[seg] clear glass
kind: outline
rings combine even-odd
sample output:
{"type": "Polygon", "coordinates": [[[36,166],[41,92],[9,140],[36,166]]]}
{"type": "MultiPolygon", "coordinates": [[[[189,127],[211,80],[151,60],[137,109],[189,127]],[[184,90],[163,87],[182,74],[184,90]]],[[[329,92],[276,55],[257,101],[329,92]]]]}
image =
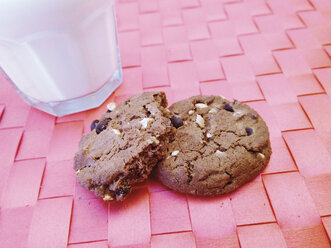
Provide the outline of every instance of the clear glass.
{"type": "Polygon", "coordinates": [[[113,91],[121,84],[122,76],[116,29],[116,23],[113,0],[0,0],[0,66],[18,92],[27,103],[41,110],[56,116],[61,116],[97,107],[104,102],[113,91]]]}

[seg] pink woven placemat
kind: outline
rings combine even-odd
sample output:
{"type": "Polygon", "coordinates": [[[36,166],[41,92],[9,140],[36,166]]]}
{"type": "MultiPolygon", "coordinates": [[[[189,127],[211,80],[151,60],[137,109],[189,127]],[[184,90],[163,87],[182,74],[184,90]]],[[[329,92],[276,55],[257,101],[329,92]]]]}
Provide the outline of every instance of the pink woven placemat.
{"type": "Polygon", "coordinates": [[[117,0],[117,6],[119,38],[124,78],[122,85],[108,100],[118,102],[129,96],[145,91],[162,90],[166,92],[170,103],[197,94],[219,94],[228,98],[244,101],[256,109],[266,120],[270,129],[273,153],[270,163],[262,175],[234,193],[221,197],[206,199],[177,194],[165,188],[152,178],[138,186],[130,198],[125,202],[107,204],[82,188],[77,184],[72,166],[72,160],[82,133],[88,132],[90,123],[106,110],[105,104],[97,109],[61,118],[55,118],[30,107],[22,101],[4,77],[0,75],[0,247],[54,248],[63,247],[79,248],[132,247],[239,247],[243,248],[302,247],[317,248],[330,247],[331,229],[331,0],[117,0]]]}

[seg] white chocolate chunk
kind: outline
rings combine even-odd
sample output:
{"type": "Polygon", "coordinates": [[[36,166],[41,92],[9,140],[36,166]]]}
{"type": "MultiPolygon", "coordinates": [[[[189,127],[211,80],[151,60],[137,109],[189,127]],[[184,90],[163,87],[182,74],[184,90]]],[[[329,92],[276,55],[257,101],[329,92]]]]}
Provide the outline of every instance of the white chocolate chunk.
{"type": "Polygon", "coordinates": [[[150,144],[154,144],[152,143],[159,144],[160,143],[158,139],[156,137],[152,136],[151,139],[149,139],[146,141],[150,144]]]}
{"type": "Polygon", "coordinates": [[[202,116],[201,115],[197,115],[196,118],[195,122],[202,128],[206,127],[205,126],[205,122],[202,116]]]}
{"type": "Polygon", "coordinates": [[[210,109],[208,113],[212,114],[217,113],[217,109],[213,108],[211,109],[210,109]]]}
{"type": "Polygon", "coordinates": [[[262,159],[266,158],[264,157],[266,156],[262,153],[258,153],[258,155],[257,156],[262,159]]]}
{"type": "Polygon", "coordinates": [[[153,136],[152,138],[155,144],[159,144],[160,142],[157,138],[153,136]]]}
{"type": "Polygon", "coordinates": [[[109,194],[105,194],[105,196],[103,198],[104,202],[105,201],[113,200],[113,199],[109,194]]]}
{"type": "Polygon", "coordinates": [[[233,114],[234,117],[241,117],[244,113],[241,111],[235,111],[233,114]]]}
{"type": "Polygon", "coordinates": [[[221,150],[216,150],[215,154],[217,155],[215,156],[221,157],[226,155],[226,153],[224,152],[219,151],[221,150]]]}
{"type": "Polygon", "coordinates": [[[116,135],[120,135],[122,133],[117,129],[112,129],[112,130],[116,135]]]}
{"type": "Polygon", "coordinates": [[[193,110],[189,110],[188,113],[190,115],[191,115],[195,112],[193,110]]]}
{"type": "Polygon", "coordinates": [[[208,106],[207,104],[201,103],[197,103],[196,105],[195,103],[195,107],[200,109],[205,108],[209,107],[208,106]]]}
{"type": "Polygon", "coordinates": [[[177,156],[179,152],[180,151],[176,150],[172,152],[171,155],[172,156],[177,156]]]}
{"type": "Polygon", "coordinates": [[[116,106],[116,103],[114,102],[109,102],[111,103],[107,104],[107,108],[111,111],[115,110],[116,106]]]}
{"type": "Polygon", "coordinates": [[[212,134],[208,132],[206,135],[207,138],[211,138],[213,135],[212,134]]]}
{"type": "Polygon", "coordinates": [[[153,121],[153,119],[151,118],[143,118],[140,122],[142,126],[142,127],[140,128],[145,129],[147,128],[149,123],[153,121]]]}
{"type": "Polygon", "coordinates": [[[79,174],[81,170],[80,169],[76,171],[77,176],[79,174]]]}

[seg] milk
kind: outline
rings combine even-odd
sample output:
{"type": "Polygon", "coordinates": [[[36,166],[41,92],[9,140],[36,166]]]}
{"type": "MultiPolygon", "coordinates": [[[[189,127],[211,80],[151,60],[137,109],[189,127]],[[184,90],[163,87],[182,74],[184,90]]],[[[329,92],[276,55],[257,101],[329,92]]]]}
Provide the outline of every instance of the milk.
{"type": "MultiPolygon", "coordinates": [[[[113,0],[0,0],[0,66],[21,93],[25,94],[28,99],[37,102],[47,103],[61,101],[83,97],[99,90],[107,83],[120,75],[120,67],[116,34],[116,25],[114,12],[113,0]]],[[[118,85],[121,80],[114,80],[115,85],[107,88],[113,91],[118,85]]],[[[111,92],[107,92],[107,97],[111,92]]]]}

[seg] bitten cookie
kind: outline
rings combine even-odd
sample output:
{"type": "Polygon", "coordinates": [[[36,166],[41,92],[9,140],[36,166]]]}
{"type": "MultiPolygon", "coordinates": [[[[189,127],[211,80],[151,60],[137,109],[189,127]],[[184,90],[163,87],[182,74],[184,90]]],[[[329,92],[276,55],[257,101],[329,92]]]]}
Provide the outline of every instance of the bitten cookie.
{"type": "Polygon", "coordinates": [[[166,157],[166,147],[173,129],[170,125],[169,112],[166,108],[167,104],[166,95],[162,92],[146,92],[130,98],[116,107],[115,103],[108,104],[108,110],[101,119],[93,122],[91,126],[92,131],[82,137],[79,146],[79,151],[76,153],[74,166],[77,176],[78,183],[105,200],[123,200],[128,194],[134,184],[144,181],[150,173],[153,167],[166,157]]]}
{"type": "Polygon", "coordinates": [[[257,176],[268,164],[271,154],[268,128],[262,118],[250,107],[238,101],[231,102],[219,96],[196,96],[173,104],[169,109],[174,114],[171,118],[173,126],[177,128],[176,134],[169,142],[166,160],[160,162],[156,170],[156,175],[165,185],[174,190],[184,193],[201,196],[214,196],[229,193],[257,176]]]}

